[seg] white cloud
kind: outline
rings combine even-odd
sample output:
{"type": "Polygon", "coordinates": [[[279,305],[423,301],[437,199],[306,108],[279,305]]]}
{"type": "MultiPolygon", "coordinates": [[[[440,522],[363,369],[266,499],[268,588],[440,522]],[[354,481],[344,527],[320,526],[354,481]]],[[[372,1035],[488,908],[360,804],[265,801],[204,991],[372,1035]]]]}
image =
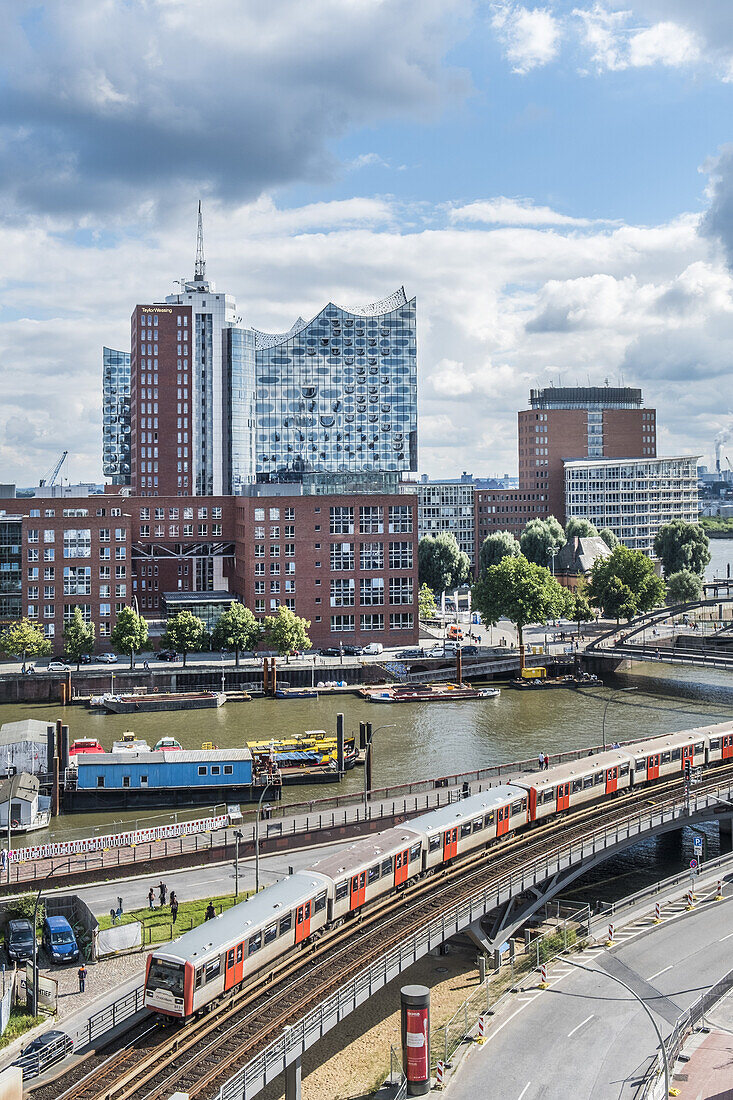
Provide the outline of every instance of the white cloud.
{"type": "Polygon", "coordinates": [[[367,167],[375,167],[390,168],[389,162],[375,152],[369,152],[360,154],[349,162],[347,167],[353,170],[357,170],[367,167]]]}
{"type": "Polygon", "coordinates": [[[701,49],[697,33],[688,26],[684,17],[677,21],[668,18],[653,22],[645,27],[638,27],[639,5],[631,1],[620,6],[612,2],[607,4],[597,3],[590,8],[577,8],[572,13],[582,24],[582,39],[597,70],[601,72],[662,65],[678,68],[695,64],[701,60],[701,49]]]}
{"type": "Polygon", "coordinates": [[[559,23],[548,8],[536,8],[530,9],[506,0],[493,4],[492,24],[504,48],[504,53],[516,73],[524,74],[553,60],[557,54],[561,35],[559,23]]]}
{"type": "Polygon", "coordinates": [[[639,67],[661,64],[676,67],[692,64],[699,59],[700,53],[696,40],[683,26],[672,22],[661,22],[631,35],[629,46],[629,65],[639,67]]]}
{"type": "Polygon", "coordinates": [[[594,223],[590,220],[561,214],[546,206],[538,206],[527,200],[518,200],[500,196],[488,201],[477,201],[450,209],[449,214],[451,222],[476,222],[489,224],[494,223],[507,225],[544,226],[572,226],[585,227],[594,223]]]}

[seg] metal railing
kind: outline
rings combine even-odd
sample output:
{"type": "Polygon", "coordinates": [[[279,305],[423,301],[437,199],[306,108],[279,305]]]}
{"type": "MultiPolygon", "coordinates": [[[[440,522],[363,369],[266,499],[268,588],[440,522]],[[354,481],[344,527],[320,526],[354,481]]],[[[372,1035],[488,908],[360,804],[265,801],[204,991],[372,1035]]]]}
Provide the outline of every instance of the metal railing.
{"type": "Polygon", "coordinates": [[[496,907],[568,868],[582,862],[598,853],[628,846],[650,831],[682,821],[717,804],[720,796],[730,799],[733,789],[730,784],[723,784],[713,792],[703,792],[690,799],[690,809],[683,798],[662,806],[640,811],[619,823],[594,831],[581,840],[564,844],[518,870],[502,876],[467,899],[425,924],[325,999],[312,1011],[287,1029],[221,1087],[217,1100],[248,1100],[321,1037],[364,1001],[424,955],[496,907]]]}
{"type": "MultiPolygon", "coordinates": [[[[690,884],[692,871],[687,869],[643,888],[628,896],[615,902],[605,903],[599,911],[592,916],[591,924],[600,923],[607,923],[608,917],[615,916],[627,909],[632,908],[639,903],[653,898],[677,885],[690,884]]],[[[696,882],[715,871],[721,872],[733,866],[733,851],[705,861],[695,878],[696,882]]]]}

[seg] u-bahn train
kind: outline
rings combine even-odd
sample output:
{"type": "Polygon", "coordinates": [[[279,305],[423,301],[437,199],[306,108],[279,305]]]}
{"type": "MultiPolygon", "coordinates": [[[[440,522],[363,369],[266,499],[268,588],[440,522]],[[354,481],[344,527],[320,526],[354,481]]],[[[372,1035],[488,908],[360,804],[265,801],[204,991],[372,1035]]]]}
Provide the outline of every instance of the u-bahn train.
{"type": "Polygon", "coordinates": [[[628,744],[541,771],[528,773],[349,845],[278,882],[147,956],[144,1006],[157,1013],[183,1019],[192,1016],[282,956],[305,945],[327,929],[355,916],[382,897],[404,888],[405,884],[476,850],[489,847],[506,836],[574,808],[613,797],[616,792],[639,787],[686,771],[686,766],[707,767],[733,758],[733,723],[722,723],[628,744]]]}

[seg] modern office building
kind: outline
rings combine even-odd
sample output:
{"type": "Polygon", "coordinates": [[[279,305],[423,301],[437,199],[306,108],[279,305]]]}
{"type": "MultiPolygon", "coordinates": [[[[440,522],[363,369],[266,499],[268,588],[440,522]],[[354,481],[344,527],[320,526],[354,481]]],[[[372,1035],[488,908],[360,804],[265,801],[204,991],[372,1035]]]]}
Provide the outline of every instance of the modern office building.
{"type": "Polygon", "coordinates": [[[130,353],[103,347],[103,472],[110,484],[124,486],[130,484],[131,458],[130,375],[130,353]]]}
{"type": "Polygon", "coordinates": [[[16,621],[22,617],[22,605],[23,601],[22,582],[23,559],[22,554],[22,515],[17,513],[15,507],[12,513],[0,510],[0,627],[10,622],[16,621]]]}
{"type": "Polygon", "coordinates": [[[435,535],[442,532],[450,532],[455,536],[460,549],[468,555],[473,567],[475,556],[475,487],[472,481],[461,479],[446,480],[422,481],[417,485],[418,507],[418,538],[435,535]]]}
{"type": "Polygon", "coordinates": [[[696,523],[698,515],[697,455],[653,458],[641,457],[626,461],[603,459],[568,461],[564,462],[566,512],[568,517],[577,516],[585,517],[599,529],[609,527],[627,547],[652,554],[655,535],[663,525],[676,519],[696,523]]]}

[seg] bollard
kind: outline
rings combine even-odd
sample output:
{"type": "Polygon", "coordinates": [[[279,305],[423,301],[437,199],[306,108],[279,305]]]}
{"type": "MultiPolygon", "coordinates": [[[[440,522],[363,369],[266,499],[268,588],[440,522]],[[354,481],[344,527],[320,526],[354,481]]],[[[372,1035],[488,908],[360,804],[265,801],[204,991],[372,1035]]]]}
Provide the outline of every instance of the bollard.
{"type": "Polygon", "coordinates": [[[543,962],[540,967],[540,973],[541,977],[540,984],[540,988],[547,988],[548,984],[547,973],[547,965],[543,962]]]}
{"type": "Polygon", "coordinates": [[[478,1019],[478,1043],[482,1044],[486,1041],[488,1027],[487,1024],[487,1018],[485,1015],[481,1014],[478,1019]]]}
{"type": "Polygon", "coordinates": [[[614,942],[613,936],[614,936],[614,924],[609,924],[608,929],[608,938],[607,945],[611,946],[614,942]]]}
{"type": "Polygon", "coordinates": [[[443,1089],[444,1085],[445,1067],[445,1062],[441,1060],[438,1060],[436,1066],[436,1083],[435,1085],[436,1089],[443,1089]]]}
{"type": "Polygon", "coordinates": [[[718,880],[717,885],[717,889],[716,896],[715,900],[723,900],[723,884],[721,880],[718,880]]]}
{"type": "Polygon", "coordinates": [[[658,901],[655,905],[655,923],[661,923],[661,909],[660,904],[658,901]]]}
{"type": "Polygon", "coordinates": [[[687,910],[690,911],[694,909],[694,896],[691,888],[687,893],[687,910]]]}

